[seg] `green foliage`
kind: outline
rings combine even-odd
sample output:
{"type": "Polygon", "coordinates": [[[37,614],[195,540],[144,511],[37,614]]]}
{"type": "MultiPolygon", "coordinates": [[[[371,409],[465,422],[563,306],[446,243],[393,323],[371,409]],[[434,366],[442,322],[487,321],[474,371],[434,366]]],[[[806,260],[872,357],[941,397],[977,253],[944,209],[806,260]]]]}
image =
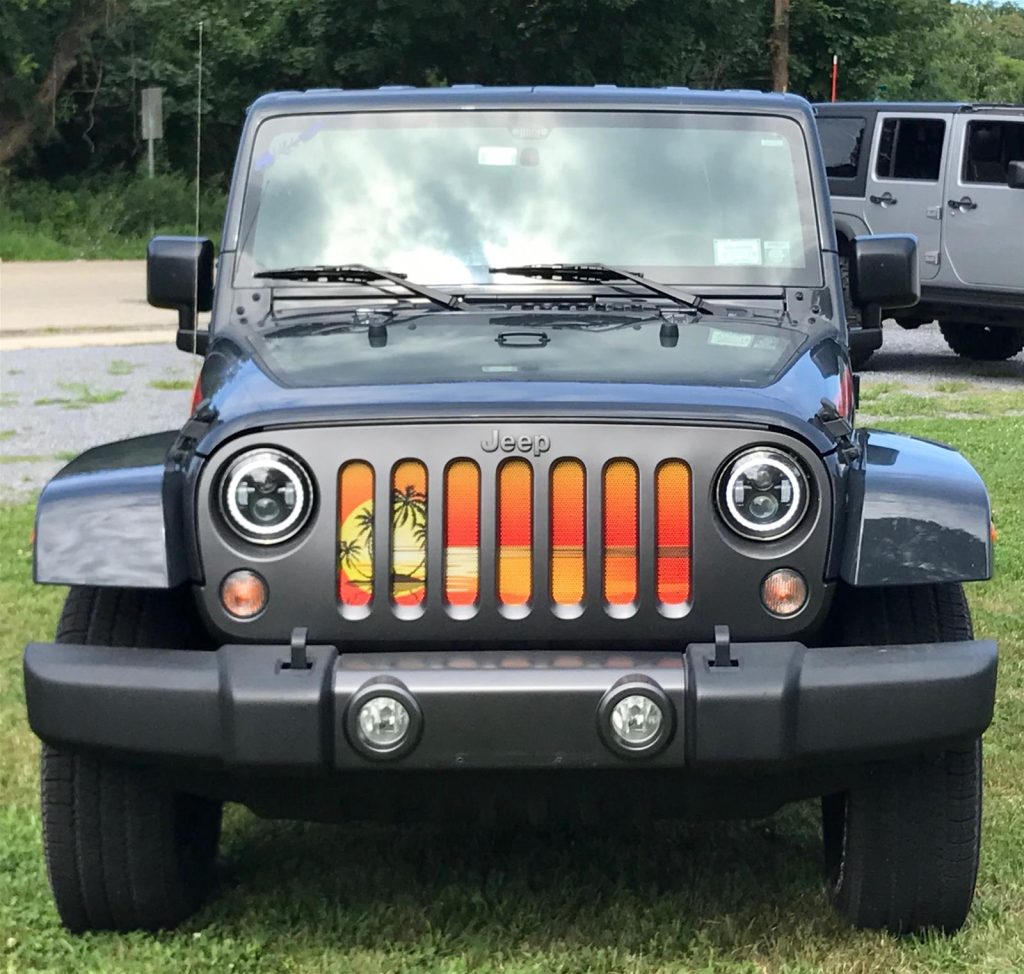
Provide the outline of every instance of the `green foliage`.
{"type": "MultiPolygon", "coordinates": [[[[188,180],[195,172],[198,23],[204,23],[201,174],[204,185],[226,188],[246,107],[258,94],[272,89],[454,83],[674,85],[766,88],[770,86],[768,43],[772,0],[431,0],[84,0],[5,0],[0,9],[0,136],[13,113],[28,111],[73,15],[104,4],[104,23],[79,44],[77,62],[29,148],[13,158],[11,175],[59,183],[72,176],[89,181],[96,173],[132,173],[144,167],[146,147],[139,129],[140,89],[151,85],[164,89],[164,139],[155,146],[161,180],[148,185],[117,175],[117,193],[96,192],[94,204],[60,196],[56,215],[38,222],[0,185],[0,204],[15,203],[14,215],[0,211],[0,243],[7,258],[49,246],[48,256],[90,255],[90,240],[77,237],[63,214],[75,207],[101,239],[115,223],[99,252],[112,252],[118,239],[131,239],[132,254],[152,226],[187,228],[192,220],[188,180]]],[[[841,98],[939,98],[1024,102],[1024,8],[1012,3],[961,3],[944,0],[791,0],[791,89],[815,100],[828,97],[832,53],[839,54],[841,98]]]]}
{"type": "MultiPolygon", "coordinates": [[[[194,189],[183,175],[167,173],[150,180],[123,175],[104,179],[75,180],[68,178],[54,185],[38,180],[0,179],[0,259],[63,259],[89,257],[144,257],[147,239],[155,233],[194,233],[194,189]]],[[[223,191],[216,187],[205,188],[200,195],[200,231],[217,239],[223,222],[226,200],[223,191]]]]}

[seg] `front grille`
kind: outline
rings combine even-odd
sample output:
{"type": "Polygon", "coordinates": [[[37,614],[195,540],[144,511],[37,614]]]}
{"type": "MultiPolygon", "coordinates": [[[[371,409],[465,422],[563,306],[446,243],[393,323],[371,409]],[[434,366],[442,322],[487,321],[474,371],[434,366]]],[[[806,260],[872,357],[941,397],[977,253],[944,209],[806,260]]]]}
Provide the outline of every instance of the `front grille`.
{"type": "Polygon", "coordinates": [[[337,595],[343,617],[356,621],[384,611],[400,618],[417,618],[428,604],[428,595],[436,586],[447,614],[456,619],[472,618],[487,604],[507,619],[520,619],[542,611],[569,619],[596,605],[617,619],[635,614],[643,591],[653,592],[661,614],[674,618],[687,613],[692,597],[692,495],[690,466],[682,459],[668,458],[647,469],[630,458],[611,458],[602,465],[589,465],[576,457],[546,458],[513,456],[483,467],[470,458],[456,458],[439,468],[415,458],[401,458],[386,468],[361,459],[346,461],[338,471],[337,595]]]}

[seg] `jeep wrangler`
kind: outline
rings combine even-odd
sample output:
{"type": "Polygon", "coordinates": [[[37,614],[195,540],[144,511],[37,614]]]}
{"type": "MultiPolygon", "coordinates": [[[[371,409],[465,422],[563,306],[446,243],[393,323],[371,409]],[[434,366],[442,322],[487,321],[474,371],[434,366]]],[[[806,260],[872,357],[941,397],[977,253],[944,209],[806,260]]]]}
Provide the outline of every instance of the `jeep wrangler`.
{"type": "MultiPolygon", "coordinates": [[[[179,312],[179,347],[204,355],[192,414],[180,430],[99,446],[70,462],[39,497],[34,557],[37,582],[71,586],[54,643],[29,645],[24,662],[28,719],[42,742],[42,839],[58,914],[71,931],[172,927],[196,909],[212,885],[223,803],[238,802],[265,816],[331,821],[428,816],[623,818],[766,816],[790,800],[821,799],[828,892],[841,914],[858,927],[957,930],[972,904],[981,831],[981,737],[993,714],[997,648],[974,637],[962,583],[991,575],[990,508],[983,481],[961,455],[938,443],[858,427],[839,255],[812,107],[796,96],[607,88],[467,88],[289,92],[260,97],[246,117],[214,281],[214,246],[205,238],[155,237],[148,250],[148,300],[179,312]],[[198,329],[196,312],[213,309],[209,329],[198,329]]],[[[914,239],[892,234],[849,241],[850,294],[865,314],[914,304],[920,287],[914,239]]]]}
{"type": "MultiPolygon", "coordinates": [[[[837,230],[841,263],[846,268],[855,236],[880,232],[911,232],[918,237],[922,299],[914,309],[896,314],[896,321],[902,328],[913,329],[937,319],[946,344],[959,355],[978,360],[1006,360],[1024,350],[1024,194],[1024,161],[1024,107],[963,104],[883,103],[821,103],[816,109],[837,230]]],[[[882,343],[881,321],[876,315],[865,318],[853,307],[846,290],[854,365],[859,368],[882,343]]]]}

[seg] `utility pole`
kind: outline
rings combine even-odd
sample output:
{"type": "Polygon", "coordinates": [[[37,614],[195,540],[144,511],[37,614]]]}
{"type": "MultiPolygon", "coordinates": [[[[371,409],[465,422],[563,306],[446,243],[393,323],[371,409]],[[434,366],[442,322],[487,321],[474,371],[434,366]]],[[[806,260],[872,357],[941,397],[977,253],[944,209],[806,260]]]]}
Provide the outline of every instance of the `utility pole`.
{"type": "Polygon", "coordinates": [[[772,71],[772,87],[775,92],[788,92],[789,82],[789,22],[790,0],[774,0],[774,12],[771,31],[770,44],[772,71]]]}

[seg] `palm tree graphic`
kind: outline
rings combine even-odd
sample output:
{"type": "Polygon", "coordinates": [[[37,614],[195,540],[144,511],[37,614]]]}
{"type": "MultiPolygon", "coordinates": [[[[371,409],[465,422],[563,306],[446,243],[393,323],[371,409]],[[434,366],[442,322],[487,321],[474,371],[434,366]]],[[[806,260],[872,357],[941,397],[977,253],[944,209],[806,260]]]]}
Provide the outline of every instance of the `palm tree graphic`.
{"type": "MultiPolygon", "coordinates": [[[[392,529],[393,535],[400,528],[410,528],[411,536],[421,557],[417,565],[411,571],[399,573],[392,570],[392,582],[421,583],[425,581],[427,525],[427,504],[425,492],[412,485],[407,485],[403,488],[394,487],[392,493],[392,529]]],[[[356,580],[369,582],[372,578],[375,542],[374,513],[372,505],[368,505],[355,516],[356,532],[355,539],[339,541],[339,565],[350,577],[359,576],[356,580]]]]}

